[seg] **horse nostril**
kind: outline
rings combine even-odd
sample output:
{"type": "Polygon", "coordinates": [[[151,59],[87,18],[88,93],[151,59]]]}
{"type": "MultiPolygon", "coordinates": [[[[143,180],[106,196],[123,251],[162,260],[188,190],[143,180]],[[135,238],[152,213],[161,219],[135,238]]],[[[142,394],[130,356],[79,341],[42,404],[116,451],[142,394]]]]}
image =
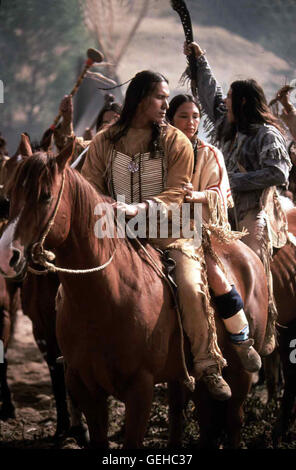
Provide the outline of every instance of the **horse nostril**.
{"type": "Polygon", "coordinates": [[[20,250],[14,248],[13,250],[13,254],[12,258],[11,258],[9,263],[10,267],[12,267],[16,266],[19,261],[21,257],[21,253],[20,250]]]}
{"type": "Polygon", "coordinates": [[[10,202],[8,199],[4,198],[0,198],[0,220],[3,219],[8,219],[9,214],[10,202]]]}

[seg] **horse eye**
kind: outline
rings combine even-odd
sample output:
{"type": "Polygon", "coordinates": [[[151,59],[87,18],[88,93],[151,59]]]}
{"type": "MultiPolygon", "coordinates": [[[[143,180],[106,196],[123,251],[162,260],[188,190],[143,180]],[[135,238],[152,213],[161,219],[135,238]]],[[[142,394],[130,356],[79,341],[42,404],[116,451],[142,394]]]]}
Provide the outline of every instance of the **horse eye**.
{"type": "Polygon", "coordinates": [[[39,202],[43,203],[48,204],[51,202],[52,198],[51,193],[43,192],[45,193],[41,193],[39,200],[39,202]]]}

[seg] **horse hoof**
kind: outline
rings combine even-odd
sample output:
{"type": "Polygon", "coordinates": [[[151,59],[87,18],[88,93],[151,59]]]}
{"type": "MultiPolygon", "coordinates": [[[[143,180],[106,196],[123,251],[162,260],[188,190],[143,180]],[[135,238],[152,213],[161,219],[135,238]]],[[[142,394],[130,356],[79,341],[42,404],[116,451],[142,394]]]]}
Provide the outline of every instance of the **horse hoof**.
{"type": "Polygon", "coordinates": [[[90,442],[90,439],[88,429],[86,425],[78,425],[76,426],[72,426],[67,434],[67,437],[72,437],[76,440],[77,444],[81,447],[88,447],[90,442]]]}
{"type": "Polygon", "coordinates": [[[2,421],[6,421],[9,419],[13,419],[16,417],[15,414],[15,409],[13,405],[11,404],[3,406],[2,407],[0,411],[0,420],[2,421]]]}
{"type": "Polygon", "coordinates": [[[70,428],[70,424],[68,423],[66,423],[62,425],[57,425],[56,431],[53,438],[58,440],[67,436],[70,428]]]}

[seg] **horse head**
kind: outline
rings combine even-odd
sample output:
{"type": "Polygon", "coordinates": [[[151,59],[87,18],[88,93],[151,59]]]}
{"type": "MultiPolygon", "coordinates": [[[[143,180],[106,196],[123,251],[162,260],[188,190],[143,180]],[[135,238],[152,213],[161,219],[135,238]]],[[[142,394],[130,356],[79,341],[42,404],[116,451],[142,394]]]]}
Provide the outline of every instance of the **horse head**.
{"type": "Polygon", "coordinates": [[[70,229],[70,219],[68,215],[67,204],[63,197],[63,176],[65,168],[72,155],[73,143],[63,149],[61,153],[56,157],[44,152],[32,152],[29,139],[23,134],[19,149],[21,153],[15,155],[6,170],[9,177],[5,186],[5,190],[10,202],[8,222],[0,240],[0,270],[4,276],[12,278],[18,277],[26,270],[27,262],[31,260],[34,246],[38,248],[46,231],[47,231],[46,243],[51,248],[62,243],[67,236],[70,229]],[[50,227],[53,221],[53,214],[55,221],[54,227],[50,227]]]}
{"type": "Polygon", "coordinates": [[[32,151],[29,136],[25,134],[21,134],[20,142],[17,149],[15,153],[12,157],[6,157],[1,169],[1,180],[0,207],[0,220],[7,220],[9,217],[9,206],[10,208],[9,200],[7,192],[7,187],[9,182],[14,179],[15,174],[16,170],[20,164],[24,160],[32,155],[32,151]]]}

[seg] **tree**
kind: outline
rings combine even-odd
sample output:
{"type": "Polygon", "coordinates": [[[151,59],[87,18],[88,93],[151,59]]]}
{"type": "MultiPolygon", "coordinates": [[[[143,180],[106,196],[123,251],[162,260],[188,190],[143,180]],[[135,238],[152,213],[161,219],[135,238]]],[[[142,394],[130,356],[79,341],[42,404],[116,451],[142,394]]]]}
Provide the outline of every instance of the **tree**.
{"type": "Polygon", "coordinates": [[[79,56],[85,57],[86,49],[92,46],[94,41],[89,36],[83,23],[82,14],[78,0],[24,0],[20,2],[16,0],[3,0],[0,9],[0,78],[4,84],[4,104],[0,104],[0,131],[8,139],[10,151],[16,148],[15,135],[23,131],[27,131],[34,137],[39,139],[45,128],[49,126],[53,118],[56,114],[61,97],[71,89],[77,74],[77,60],[79,56]]]}

